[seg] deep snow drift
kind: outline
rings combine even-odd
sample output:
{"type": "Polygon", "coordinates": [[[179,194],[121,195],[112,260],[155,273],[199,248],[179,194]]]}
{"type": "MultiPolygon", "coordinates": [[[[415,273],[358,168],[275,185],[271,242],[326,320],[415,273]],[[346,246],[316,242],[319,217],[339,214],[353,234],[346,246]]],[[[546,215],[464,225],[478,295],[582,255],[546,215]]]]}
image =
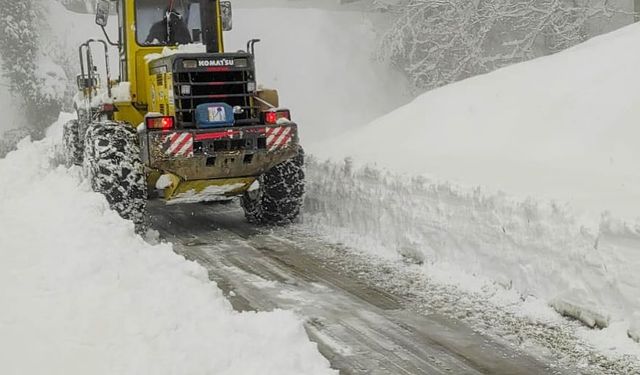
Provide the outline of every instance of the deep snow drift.
{"type": "Polygon", "coordinates": [[[0,160],[0,180],[7,182],[0,192],[0,330],[0,371],[4,374],[261,374],[323,374],[334,373],[307,337],[300,320],[291,312],[236,313],[215,284],[210,282],[205,269],[175,254],[168,244],[150,245],[134,234],[133,226],[109,209],[105,197],[92,192],[77,168],[69,170],[57,165],[55,147],[60,143],[60,122],[44,141],[32,143],[25,139],[19,146],[19,150],[0,160]]]}
{"type": "Polygon", "coordinates": [[[619,345],[628,345],[627,332],[636,334],[640,320],[640,222],[633,218],[640,217],[640,148],[636,147],[640,134],[640,98],[638,94],[640,55],[636,46],[640,38],[640,25],[635,25],[553,56],[517,65],[424,94],[410,104],[358,130],[312,147],[313,154],[339,161],[310,163],[306,222],[322,232],[335,233],[338,240],[382,256],[405,257],[437,267],[461,271],[518,291],[524,298],[531,295],[548,302],[561,312],[574,315],[590,325],[611,326],[600,335],[615,336],[619,345]]]}
{"type": "Polygon", "coordinates": [[[635,47],[640,39],[640,25],[634,25],[608,35],[596,38],[582,45],[556,55],[513,66],[426,93],[410,104],[374,122],[365,128],[312,148],[316,154],[329,157],[353,156],[358,160],[372,162],[395,171],[430,174],[436,177],[469,185],[480,185],[514,194],[555,199],[570,202],[577,208],[599,213],[605,210],[631,218],[640,217],[640,174],[638,170],[640,151],[635,140],[640,139],[640,109],[636,87],[640,84],[640,54],[635,47]]]}

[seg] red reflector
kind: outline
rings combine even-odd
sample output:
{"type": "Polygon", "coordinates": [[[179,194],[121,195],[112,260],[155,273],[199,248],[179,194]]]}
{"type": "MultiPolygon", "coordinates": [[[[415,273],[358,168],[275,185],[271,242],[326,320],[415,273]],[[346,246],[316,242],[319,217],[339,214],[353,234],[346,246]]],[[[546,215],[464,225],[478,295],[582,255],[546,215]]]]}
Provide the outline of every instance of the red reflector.
{"type": "Polygon", "coordinates": [[[145,119],[147,128],[148,129],[169,130],[174,128],[174,118],[171,116],[164,116],[162,117],[149,117],[145,119]]]}
{"type": "Polygon", "coordinates": [[[282,119],[291,120],[290,111],[288,110],[279,110],[277,111],[270,111],[264,112],[264,122],[267,124],[277,124],[278,120],[282,119]]]}

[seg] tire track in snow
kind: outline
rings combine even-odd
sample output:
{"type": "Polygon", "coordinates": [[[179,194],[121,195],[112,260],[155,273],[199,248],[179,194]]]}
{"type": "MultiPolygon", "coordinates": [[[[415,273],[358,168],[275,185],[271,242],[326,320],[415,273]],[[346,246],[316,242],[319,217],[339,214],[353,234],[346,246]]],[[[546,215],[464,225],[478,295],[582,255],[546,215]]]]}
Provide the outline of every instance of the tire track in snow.
{"type": "Polygon", "coordinates": [[[307,319],[306,329],[310,337],[318,343],[321,351],[342,374],[542,374],[565,373],[551,365],[545,364],[518,350],[479,334],[460,321],[436,314],[420,315],[404,308],[400,298],[348,275],[323,260],[321,254],[330,250],[327,245],[301,236],[285,237],[281,229],[267,230],[257,229],[245,223],[241,212],[236,205],[207,207],[202,205],[182,206],[165,206],[160,202],[151,203],[154,225],[164,238],[174,243],[175,250],[189,259],[196,261],[208,269],[210,276],[225,292],[237,310],[270,310],[278,308],[294,310],[307,319]]]}

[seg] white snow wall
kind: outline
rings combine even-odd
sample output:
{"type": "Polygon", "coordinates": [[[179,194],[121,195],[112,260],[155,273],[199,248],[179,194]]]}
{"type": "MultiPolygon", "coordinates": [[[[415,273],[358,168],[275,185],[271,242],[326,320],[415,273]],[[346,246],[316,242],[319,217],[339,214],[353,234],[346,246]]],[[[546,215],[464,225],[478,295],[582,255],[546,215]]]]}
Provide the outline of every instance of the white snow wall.
{"type": "Polygon", "coordinates": [[[513,288],[524,296],[532,295],[547,301],[563,312],[578,311],[589,324],[606,325],[610,319],[638,323],[640,304],[637,292],[640,288],[640,226],[632,227],[604,216],[599,226],[588,227],[579,223],[568,208],[550,203],[542,203],[532,200],[516,201],[499,194],[489,194],[479,189],[466,191],[446,183],[436,183],[423,178],[409,178],[366,167],[354,169],[348,161],[344,163],[320,162],[309,158],[305,222],[322,233],[332,233],[332,238],[353,247],[387,257],[403,256],[419,262],[427,262],[439,265],[453,265],[467,273],[493,280],[507,288],[513,288]]]}
{"type": "Polygon", "coordinates": [[[93,192],[78,167],[67,169],[59,165],[63,123],[71,118],[64,114],[44,140],[37,142],[22,141],[15,152],[0,160],[0,181],[11,181],[0,192],[0,373],[9,375],[18,374],[106,374],[204,374],[335,374],[314,344],[309,341],[299,317],[287,311],[237,313],[209,277],[206,269],[175,254],[169,244],[150,245],[134,233],[133,223],[122,220],[109,206],[104,196],[93,192]]]}

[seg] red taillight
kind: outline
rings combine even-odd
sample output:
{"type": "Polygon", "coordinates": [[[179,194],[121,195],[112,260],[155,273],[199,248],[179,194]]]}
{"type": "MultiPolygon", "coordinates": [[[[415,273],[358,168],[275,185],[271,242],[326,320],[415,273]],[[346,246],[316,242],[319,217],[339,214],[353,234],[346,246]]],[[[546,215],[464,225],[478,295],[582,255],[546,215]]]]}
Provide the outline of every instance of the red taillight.
{"type": "Polygon", "coordinates": [[[277,124],[280,119],[285,119],[290,121],[291,119],[290,111],[288,110],[273,110],[271,111],[263,112],[263,115],[265,124],[277,124]]]}
{"type": "Polygon", "coordinates": [[[269,124],[275,124],[277,121],[277,113],[275,112],[266,112],[265,115],[265,122],[269,124]]]}
{"type": "Polygon", "coordinates": [[[174,128],[174,117],[170,116],[163,116],[161,117],[147,117],[145,121],[147,129],[165,130],[169,130],[174,128]]]}

